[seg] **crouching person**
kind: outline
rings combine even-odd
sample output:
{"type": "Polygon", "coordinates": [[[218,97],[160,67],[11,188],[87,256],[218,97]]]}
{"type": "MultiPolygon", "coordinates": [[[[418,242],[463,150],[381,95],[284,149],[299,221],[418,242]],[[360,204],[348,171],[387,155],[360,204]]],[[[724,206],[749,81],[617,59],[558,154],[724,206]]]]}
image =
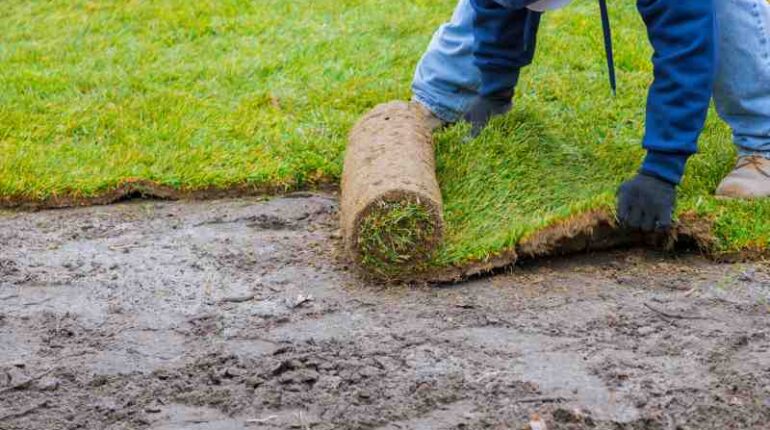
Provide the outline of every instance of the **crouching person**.
{"type": "MultiPolygon", "coordinates": [[[[770,134],[770,104],[768,100],[768,53],[768,33],[767,4],[762,0],[700,0],[694,3],[675,0],[638,0],[638,9],[647,27],[649,39],[655,52],[653,62],[655,78],[649,91],[643,144],[647,154],[638,174],[620,187],[618,194],[618,216],[620,221],[630,227],[649,231],[670,229],[676,198],[676,188],[683,176],[687,159],[697,151],[697,140],[702,132],[718,68],[717,102],[723,116],[733,127],[741,153],[736,169],[720,188],[720,195],[762,197],[768,195],[768,141],[770,134]],[[723,57],[719,67],[716,63],[717,38],[715,12],[720,14],[719,48],[723,57]],[[745,46],[748,31],[753,31],[753,47],[745,46]],[[740,77],[744,69],[753,78],[740,77]]],[[[464,118],[472,123],[474,134],[478,133],[492,117],[510,110],[513,94],[522,69],[533,61],[542,10],[565,5],[570,0],[460,0],[451,20],[437,31],[417,68],[412,86],[414,100],[429,113],[434,127],[444,123],[452,123],[464,118]]]]}

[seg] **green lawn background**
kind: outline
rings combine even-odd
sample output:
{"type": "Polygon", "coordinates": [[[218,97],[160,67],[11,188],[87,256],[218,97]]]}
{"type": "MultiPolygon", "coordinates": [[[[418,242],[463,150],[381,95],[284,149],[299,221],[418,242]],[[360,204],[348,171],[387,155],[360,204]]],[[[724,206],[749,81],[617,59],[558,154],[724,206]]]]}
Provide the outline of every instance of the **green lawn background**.
{"type": "MultiPolygon", "coordinates": [[[[338,181],[347,132],[359,115],[380,102],[409,98],[412,71],[437,25],[450,17],[455,0],[181,1],[72,1],[6,0],[0,9],[0,179],[0,197],[41,201],[56,196],[92,196],[109,191],[126,179],[143,179],[182,190],[249,185],[289,190],[338,181]]],[[[620,87],[618,97],[612,97],[607,84],[597,4],[583,0],[567,9],[545,16],[535,64],[524,72],[514,111],[473,142],[464,140],[467,129],[463,124],[437,135],[439,177],[444,195],[447,241],[434,262],[440,266],[485,258],[511,247],[536,230],[592,208],[611,210],[615,187],[636,169],[644,153],[639,146],[643,130],[645,93],[651,79],[650,52],[641,22],[631,2],[611,1],[620,87]]],[[[717,251],[764,250],[770,237],[770,202],[721,202],[710,197],[719,180],[730,168],[735,157],[728,130],[713,113],[698,154],[690,163],[679,209],[714,220],[717,251]]]]}

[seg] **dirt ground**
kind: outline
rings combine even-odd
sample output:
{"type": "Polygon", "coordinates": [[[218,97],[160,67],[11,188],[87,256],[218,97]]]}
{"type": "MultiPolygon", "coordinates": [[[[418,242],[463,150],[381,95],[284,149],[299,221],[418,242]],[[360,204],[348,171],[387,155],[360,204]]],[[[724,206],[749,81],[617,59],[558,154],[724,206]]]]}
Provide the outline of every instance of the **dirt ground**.
{"type": "Polygon", "coordinates": [[[0,429],[374,429],[525,429],[537,413],[550,429],[770,429],[770,269],[766,263],[716,264],[695,255],[677,257],[644,250],[627,250],[527,263],[498,275],[451,286],[386,287],[362,283],[338,258],[337,203],[331,196],[306,194],[263,201],[248,199],[199,202],[130,202],[112,206],[0,215],[0,429]]]}

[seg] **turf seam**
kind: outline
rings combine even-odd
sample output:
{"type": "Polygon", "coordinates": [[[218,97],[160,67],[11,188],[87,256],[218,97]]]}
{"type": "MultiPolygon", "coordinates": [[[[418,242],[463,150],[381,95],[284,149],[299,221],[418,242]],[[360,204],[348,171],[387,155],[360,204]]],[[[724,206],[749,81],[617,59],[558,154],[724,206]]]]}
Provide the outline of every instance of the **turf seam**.
{"type": "Polygon", "coordinates": [[[320,180],[312,184],[303,186],[279,185],[274,186],[242,184],[220,187],[213,186],[200,188],[180,189],[143,179],[126,179],[115,186],[90,196],[84,196],[73,193],[67,193],[39,198],[27,196],[12,195],[0,197],[0,209],[9,209],[27,211],[108,205],[135,198],[145,200],[211,200],[225,198],[286,196],[293,192],[318,191],[337,193],[340,189],[335,179],[320,180]]]}
{"type": "MultiPolygon", "coordinates": [[[[574,239],[581,235],[592,236],[598,231],[611,235],[622,231],[615,224],[611,214],[601,211],[594,211],[552,224],[531,234],[514,247],[506,249],[484,260],[469,261],[463,264],[415,273],[384,276],[362,270],[358,265],[354,265],[359,276],[368,280],[382,283],[433,284],[451,284],[490,274],[521,262],[564,255],[611,250],[634,245],[644,245],[638,236],[604,247],[593,246],[589,243],[584,246],[576,247],[575,243],[558,245],[554,242],[574,239]],[[556,231],[562,231],[563,235],[559,236],[556,231]]],[[[220,198],[255,197],[291,197],[292,192],[322,191],[337,194],[339,190],[338,184],[331,182],[320,182],[312,187],[260,187],[245,185],[230,187],[193,190],[179,190],[144,180],[130,180],[122,183],[113,189],[95,196],[57,196],[43,199],[3,197],[0,201],[0,208],[26,211],[107,205],[122,201],[128,196],[140,192],[137,198],[143,200],[159,199],[166,200],[211,200],[220,198]]],[[[719,252],[714,250],[715,242],[712,220],[690,213],[682,215],[672,237],[676,240],[692,239],[707,258],[720,262],[760,261],[770,257],[770,251],[752,248],[737,251],[719,252]]],[[[348,259],[348,252],[340,252],[348,259]]]]}

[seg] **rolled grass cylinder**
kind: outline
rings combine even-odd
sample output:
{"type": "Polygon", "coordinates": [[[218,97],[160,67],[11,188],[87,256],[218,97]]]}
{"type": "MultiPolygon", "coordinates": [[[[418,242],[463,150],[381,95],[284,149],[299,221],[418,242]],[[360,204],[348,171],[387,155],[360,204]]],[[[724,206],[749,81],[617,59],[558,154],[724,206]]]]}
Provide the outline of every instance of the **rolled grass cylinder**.
{"type": "Polygon", "coordinates": [[[441,194],[435,172],[435,156],[432,137],[420,110],[406,102],[392,102],[377,106],[360,120],[351,131],[343,168],[341,198],[341,221],[346,248],[354,260],[370,273],[378,276],[391,277],[408,272],[413,272],[430,259],[443,237],[442,203],[441,194]]]}

